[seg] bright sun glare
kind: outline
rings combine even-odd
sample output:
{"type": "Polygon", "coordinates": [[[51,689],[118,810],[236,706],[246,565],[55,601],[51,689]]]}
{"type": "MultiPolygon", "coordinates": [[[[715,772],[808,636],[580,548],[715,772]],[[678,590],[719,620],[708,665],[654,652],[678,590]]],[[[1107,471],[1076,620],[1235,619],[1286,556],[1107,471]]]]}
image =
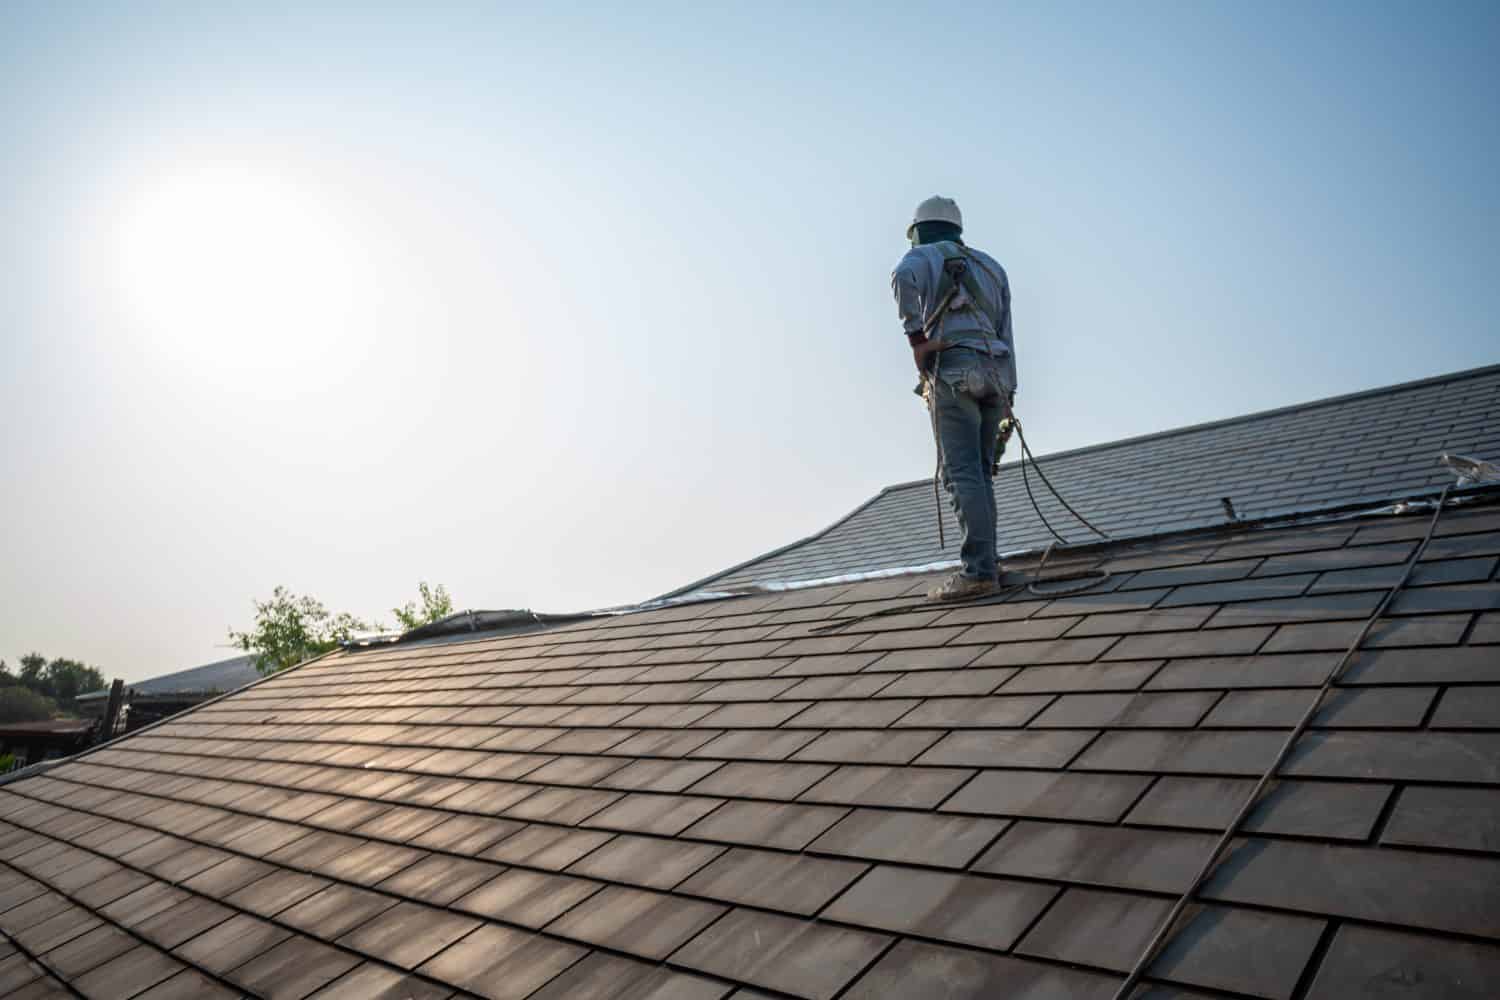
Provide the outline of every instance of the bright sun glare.
{"type": "Polygon", "coordinates": [[[153,178],[124,207],[119,234],[121,288],[132,324],[144,340],[200,371],[219,369],[258,374],[322,360],[350,344],[358,291],[354,277],[358,249],[324,199],[285,175],[248,164],[212,164],[153,178]]]}

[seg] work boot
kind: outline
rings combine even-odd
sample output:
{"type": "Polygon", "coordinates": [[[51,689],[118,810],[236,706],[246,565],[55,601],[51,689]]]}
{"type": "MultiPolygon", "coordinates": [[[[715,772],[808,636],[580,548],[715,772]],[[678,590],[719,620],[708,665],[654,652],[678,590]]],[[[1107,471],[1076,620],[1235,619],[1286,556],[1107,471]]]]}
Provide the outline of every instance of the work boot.
{"type": "Polygon", "coordinates": [[[927,594],[928,599],[934,601],[957,601],[985,596],[995,592],[998,586],[994,580],[968,577],[960,573],[956,573],[930,589],[927,594]]]}

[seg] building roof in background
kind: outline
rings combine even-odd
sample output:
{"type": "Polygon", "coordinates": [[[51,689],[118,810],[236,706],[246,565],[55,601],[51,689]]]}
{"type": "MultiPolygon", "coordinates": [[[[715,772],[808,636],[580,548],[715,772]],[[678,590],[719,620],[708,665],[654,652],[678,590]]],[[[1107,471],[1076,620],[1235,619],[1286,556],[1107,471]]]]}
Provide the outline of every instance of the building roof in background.
{"type": "MultiPolygon", "coordinates": [[[[1120,538],[1220,524],[1227,519],[1220,499],[1228,496],[1241,519],[1252,520],[1288,511],[1390,499],[1439,489],[1453,477],[1435,461],[1441,452],[1500,457],[1500,366],[1492,366],[1046,456],[1039,466],[1069,502],[1102,531],[1120,538]]],[[[931,479],[890,487],[822,532],[679,589],[671,594],[742,588],[756,583],[813,580],[956,559],[959,532],[945,496],[942,504],[948,548],[939,548],[931,479]]],[[[995,483],[1002,550],[1042,547],[1053,539],[1029,501],[1019,462],[1004,463],[995,483]]],[[[1049,523],[1072,542],[1094,538],[1058,504],[1032,472],[1029,483],[1049,523]]],[[[1020,441],[1012,440],[1010,455],[1019,458],[1020,441]]]]}
{"type": "MultiPolygon", "coordinates": [[[[254,656],[246,655],[218,661],[127,685],[127,690],[139,696],[208,695],[232,691],[261,678],[254,665],[254,656]]],[[[107,699],[109,691],[105,688],[79,696],[77,701],[83,702],[107,699]]]]}
{"type": "MultiPolygon", "coordinates": [[[[1159,538],[1055,556],[1057,573],[1105,569],[1109,578],[1084,594],[1046,598],[1021,591],[979,606],[905,608],[930,580],[908,577],[606,615],[534,632],[335,653],[0,789],[0,982],[12,993],[214,998],[250,994],[342,1000],[467,997],[591,1000],[929,997],[1109,1000],[1133,960],[1425,534],[1429,518],[1413,514],[1159,538]]],[[[1500,510],[1492,496],[1445,512],[1425,554],[1210,881],[1190,921],[1150,968],[1150,999],[1487,998],[1500,975],[1500,510]]]]}
{"type": "Polygon", "coordinates": [[[14,722],[0,722],[0,735],[41,734],[64,735],[76,735],[90,731],[96,723],[92,719],[63,718],[36,721],[14,722]]]}

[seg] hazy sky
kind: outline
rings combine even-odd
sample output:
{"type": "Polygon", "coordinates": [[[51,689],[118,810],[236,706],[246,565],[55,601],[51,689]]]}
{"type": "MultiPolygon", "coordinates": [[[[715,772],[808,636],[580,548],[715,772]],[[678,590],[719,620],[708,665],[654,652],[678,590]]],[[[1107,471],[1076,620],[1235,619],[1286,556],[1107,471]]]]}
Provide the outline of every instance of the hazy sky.
{"type": "Polygon", "coordinates": [[[738,11],[638,5],[9,3],[0,6],[0,558],[0,657],[73,655],[129,681],[227,656],[224,633],[279,583],[367,617],[412,597],[419,578],[447,584],[460,607],[574,610],[646,598],[819,529],[888,484],[931,474],[931,440],[887,287],[914,203],[936,191],[960,200],[970,241],[994,253],[1011,272],[1022,389],[1017,405],[1041,453],[1496,362],[1495,276],[1499,270],[1500,5],[1200,3],[743,5],[738,11]]]}

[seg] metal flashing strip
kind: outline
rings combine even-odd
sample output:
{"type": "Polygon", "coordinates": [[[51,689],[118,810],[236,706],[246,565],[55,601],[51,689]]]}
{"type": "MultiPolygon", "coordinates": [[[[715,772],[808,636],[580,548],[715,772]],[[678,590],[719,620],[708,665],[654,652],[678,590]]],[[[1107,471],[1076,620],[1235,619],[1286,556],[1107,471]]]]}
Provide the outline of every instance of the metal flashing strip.
{"type": "Polygon", "coordinates": [[[56,766],[72,759],[71,757],[61,757],[35,762],[0,775],[0,787],[14,781],[42,774],[56,766]]]}
{"type": "MultiPolygon", "coordinates": [[[[891,493],[906,488],[910,483],[884,487],[874,495],[823,528],[804,537],[769,550],[661,595],[647,602],[663,601],[696,592],[699,587],[753,565],[776,557],[824,537],[853,519],[891,493]]],[[[923,485],[930,480],[922,480],[923,485]]]]}

